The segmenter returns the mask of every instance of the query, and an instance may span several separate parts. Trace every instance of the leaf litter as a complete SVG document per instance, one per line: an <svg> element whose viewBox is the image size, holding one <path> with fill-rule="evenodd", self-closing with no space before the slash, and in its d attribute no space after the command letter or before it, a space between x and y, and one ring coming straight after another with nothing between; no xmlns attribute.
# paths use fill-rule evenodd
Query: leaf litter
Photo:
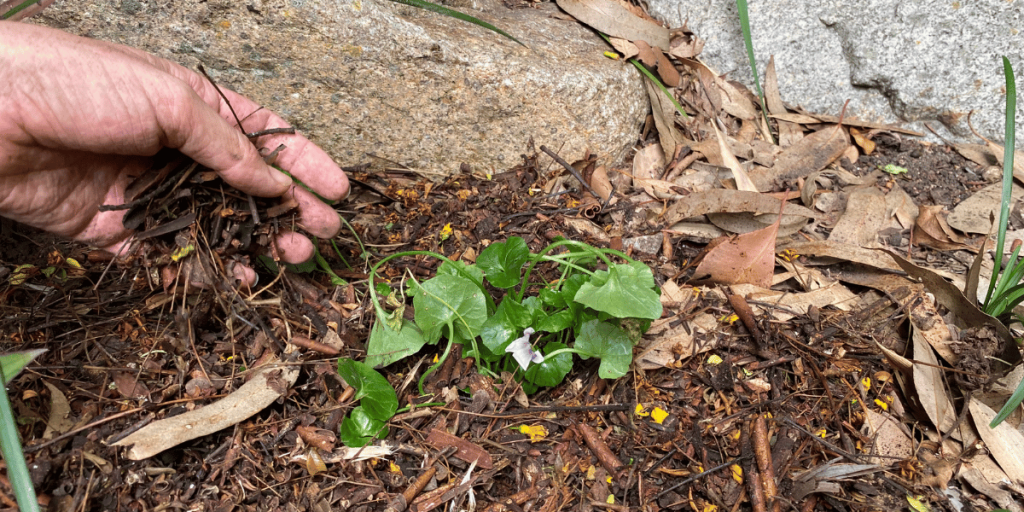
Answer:
<svg viewBox="0 0 1024 512"><path fill-rule="evenodd" d="M624 58L636 57L663 82L687 115L647 79L653 110L631 166L613 167L586 153L563 165L529 146L515 167L493 175L465 167L450 177L426 176L379 157L349 168L355 193L338 209L350 228L333 240L317 240L318 261L289 268L256 254L273 253L272 234L292 222L292 208L224 193L211 172L178 162L139 180L129 215L143 233L135 257L119 262L17 226L5 234L25 241L0 248L3 339L9 350L45 345L50 351L10 386L37 489L58 510L143 510L175 503L198 510L429 510L468 501L487 511L528 509L767 510L903 509L909 498L941 510L1020 508L1024 478L1017 441L1021 414L991 431L987 423L1014 387L996 381L1021 359L1009 332L960 291L999 199L985 189L1003 152L987 144L946 147L916 142L911 131L833 113L809 113L784 103L773 60L767 66L764 86L772 136L768 138L755 95L699 62L700 35L659 26L632 4L574 0L558 4L582 22L608 34ZM481 295L454 306L452 317L421 332L413 324L450 288L467 284L425 257L401 257L382 268L383 280L408 287L411 302L398 293L387 297L386 326L405 334L389 351L373 351L374 310L368 299L368 264L403 249L429 250L500 273L517 263L479 261L486 247L513 237L535 250L563 237L624 251L652 268L663 312L638 340L595 320L566 342L594 358L576 363L565 353L530 367L535 382L568 371L568 376L530 394L509 374L481 376L459 346L427 380L428 397L411 385L439 353L423 346L445 329L473 338L487 297ZM237 291L230 285L227 262L249 262L261 275L257 289ZM637 280L635 268L597 269L612 284ZM363 366L339 367L337 353L384 369L381 383ZM583 302L617 300L613 286L579 295ZM555 266L537 266L538 283L559 280ZM518 339L523 332L489 333L484 339ZM425 287L415 284L440 273L453 277ZM544 355L569 346L555 341L540 349ZM175 186L152 192L169 175ZM1019 214L1010 227L1024 230Z"/></svg>

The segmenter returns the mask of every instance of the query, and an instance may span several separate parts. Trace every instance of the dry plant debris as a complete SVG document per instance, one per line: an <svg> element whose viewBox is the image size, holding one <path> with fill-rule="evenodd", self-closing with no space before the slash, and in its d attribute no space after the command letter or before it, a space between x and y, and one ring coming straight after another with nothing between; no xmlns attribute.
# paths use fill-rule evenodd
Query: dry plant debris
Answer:
<svg viewBox="0 0 1024 512"><path fill-rule="evenodd" d="M0 330L6 350L46 347L51 351L11 386L36 487L53 510L431 510L832 510L866 511L925 506L932 510L1022 510L1024 477L1018 415L994 430L987 423L1024 372L1005 373L1021 357L1006 328L977 311L977 300L959 293L999 197L987 187L1001 151L987 145L945 147L916 142L906 130L836 115L813 114L784 103L770 62L765 77L767 124L754 94L698 61L702 40L685 28L668 31L634 7L608 1L558 1L567 12L606 34L625 59L635 56L668 86L673 100L649 82L653 112L630 166L601 166L594 157L526 147L521 164L491 177L469 169L439 180L376 157L349 170L356 193L338 209L352 229L333 240L319 240L317 265L287 269L254 256L273 252L272 233L293 223L291 206L253 200L223 187L213 174L171 154L135 192L127 218L140 232L132 257L115 261L17 226L3 225L4 236L17 242L0 248ZM362 359L373 315L366 293L368 264L400 250L432 250L471 263L487 244L519 235L535 250L560 236L623 250L653 267L664 310L635 349L632 372L618 381L599 379L596 364L578 364L563 384L528 396L509 373L497 379L476 373L473 362L456 352L426 382L432 396L419 396L414 384L435 354L428 350L383 370L406 409L392 419L388 436L364 448L346 448L337 441L338 422L353 405L353 392L334 371L337 356ZM434 275L436 262L411 256L388 264L384 274L393 282ZM262 278L254 290L237 290L229 279L232 262L251 264ZM197 436L149 433L198 417L212 426ZM214 413L234 403L248 408L233 417ZM0 500L11 505L9 485L0 481ZM411 307L397 299L393 307L411 319ZM558 279L543 264L537 270L544 280Z"/></svg>

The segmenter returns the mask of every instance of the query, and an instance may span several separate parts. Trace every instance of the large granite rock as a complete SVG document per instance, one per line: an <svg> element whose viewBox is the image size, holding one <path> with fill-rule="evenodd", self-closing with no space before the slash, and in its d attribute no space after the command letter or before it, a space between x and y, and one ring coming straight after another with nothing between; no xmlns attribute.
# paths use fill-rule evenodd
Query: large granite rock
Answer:
<svg viewBox="0 0 1024 512"><path fill-rule="evenodd" d="M999 140L1003 139L1005 98L1001 55L1009 57L1017 73L1024 77L1024 42L1018 31L1024 29L1024 3L1002 0L943 1L921 0L774 0L748 2L753 42L760 72L774 53L783 100L816 112L838 114L847 98L852 100L848 112L876 120L913 122L908 126L925 132L921 122L927 121L945 137L976 141L967 127L966 113L976 110L971 122L984 135ZM650 0L651 13L677 27L685 21L706 43L702 57L712 67L750 85L750 70L739 24L735 0ZM1018 101L1018 122L1024 122L1024 101ZM1018 130L1017 145L1024 143L1024 130ZM1024 78L1019 88L1024 92Z"/></svg>
<svg viewBox="0 0 1024 512"><path fill-rule="evenodd" d="M528 45L528 49L483 28L430 12L384 0L181 0L170 2L135 0L89 0L57 3L30 20L83 35L137 47L195 69L201 62L214 79L278 112L345 165L367 161L367 151L422 171L452 173L464 162L483 172L501 171L519 162L531 136L536 144L559 148L568 159L579 158L587 147L608 163L622 159L635 141L649 106L639 74L630 65L604 58L605 43L577 23L559 16L553 3L512 11L497 0L461 1L451 6L505 29Z"/></svg>

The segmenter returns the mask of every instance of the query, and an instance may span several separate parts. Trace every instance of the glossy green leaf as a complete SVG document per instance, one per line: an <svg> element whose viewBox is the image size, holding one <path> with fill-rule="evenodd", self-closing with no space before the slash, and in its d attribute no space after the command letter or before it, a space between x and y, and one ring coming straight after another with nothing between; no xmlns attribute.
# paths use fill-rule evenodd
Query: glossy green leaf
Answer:
<svg viewBox="0 0 1024 512"><path fill-rule="evenodd" d="M349 359L338 359L338 373L348 384L356 389L354 399L361 400L361 405L370 417L386 422L394 415L398 407L398 401L397 396L387 379L367 364Z"/></svg>
<svg viewBox="0 0 1024 512"><path fill-rule="evenodd" d="M554 387L562 382L567 374L571 371L573 362L571 353L567 352L558 354L551 358L546 358L544 362L531 365L525 375L525 379L540 386ZM557 342L549 342L541 351L545 356L550 353L566 347L563 343Z"/></svg>
<svg viewBox="0 0 1024 512"><path fill-rule="evenodd" d="M538 320L533 324L536 331L541 332L546 332L555 333L560 332L573 326L574 317L569 310L562 310L555 313L546 315L542 318Z"/></svg>
<svg viewBox="0 0 1024 512"><path fill-rule="evenodd" d="M619 264L611 266L608 270L596 272L589 282L582 285L573 299L597 311L604 312L619 318L640 318L655 319L660 318L662 311L659 294L653 290L654 284L653 275L649 267L639 261L628 264Z"/></svg>
<svg viewBox="0 0 1024 512"><path fill-rule="evenodd" d="M477 258L476 265L483 270L488 282L497 288L506 289L511 288L520 283L523 265L529 260L530 252L524 240L519 237L511 237L505 242L496 242L484 249Z"/></svg>
<svg viewBox="0 0 1024 512"><path fill-rule="evenodd" d="M426 342L422 334L412 321L402 319L401 329L397 331L392 329L384 322L378 321L374 323L367 345L367 354L364 363L375 368L383 367L400 360L419 351Z"/></svg>
<svg viewBox="0 0 1024 512"><path fill-rule="evenodd" d="M480 334L480 330L487 319L487 307L483 292L471 281L463 277L451 275L439 275L422 283L416 288L413 301L417 326L422 330L427 341L436 340L445 325L452 326L460 337L467 340L474 338Z"/></svg>
<svg viewBox="0 0 1024 512"><path fill-rule="evenodd" d="M498 306L494 315L487 319L482 327L480 336L483 343L494 355L503 356L505 348L510 342L521 336L524 329L530 326L532 318L526 309L515 300L511 294L506 296Z"/></svg>
<svg viewBox="0 0 1024 512"><path fill-rule="evenodd" d="M593 357L600 358L599 374L600 378L614 379L624 376L627 372L632 359L632 350L633 346L626 332L622 329L612 324L595 319L587 322L583 325L574 347L582 358Z"/></svg>
<svg viewBox="0 0 1024 512"><path fill-rule="evenodd" d="M339 428L339 437L346 446L353 447L361 447L366 445L375 438L384 438L388 436L387 420L380 420L371 416L362 405L354 408L344 419Z"/></svg>
<svg viewBox="0 0 1024 512"><path fill-rule="evenodd" d="M1004 421L1024 400L1024 380L1022 380L1014 392L995 417L990 424L990 428L994 428Z"/></svg>
<svg viewBox="0 0 1024 512"><path fill-rule="evenodd" d="M467 273L477 285L482 288L483 286L484 273L478 266L467 264L461 261L443 261L437 272L438 276L444 274L465 277Z"/></svg>

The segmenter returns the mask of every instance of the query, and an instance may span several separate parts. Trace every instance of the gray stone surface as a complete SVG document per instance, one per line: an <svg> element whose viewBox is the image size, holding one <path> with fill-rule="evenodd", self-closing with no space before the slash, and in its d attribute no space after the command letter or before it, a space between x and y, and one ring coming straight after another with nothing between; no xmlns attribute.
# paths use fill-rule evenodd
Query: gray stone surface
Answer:
<svg viewBox="0 0 1024 512"><path fill-rule="evenodd" d="M911 122L908 127L922 131L925 120L945 137L975 141L966 124L966 113L975 110L971 123L984 135L1002 141L1004 128L1004 81L1000 56L1007 55L1018 76L1018 88L1024 92L1024 42L1019 32L1024 29L1024 2L1001 0L938 1L932 0L753 0L748 2L753 43L761 75L770 55L774 54L783 100L820 113L839 114L845 99L852 99L848 111L866 119ZM708 41L701 58L713 68L752 86L735 0L650 0L651 13L677 27L686 20L698 36ZM1024 122L1024 100L1018 99L1018 123ZM1018 129L1017 145L1024 143L1024 129Z"/></svg>
<svg viewBox="0 0 1024 512"><path fill-rule="evenodd" d="M452 6L505 29L529 45L528 49L474 25L385 0L180 0L172 2L149 0L86 0L79 2L58 2L30 20L87 36L137 47L195 69L202 62L214 79L279 113L345 165L367 161L366 151L426 171L452 173L464 162L481 172L502 171L520 162L531 136L537 144L559 149L568 160L581 157L587 147L611 164L626 155L649 108L646 93L635 68L603 57L604 42L573 21L552 17L558 11L553 4L511 11L496 0L449 2Z"/></svg>

